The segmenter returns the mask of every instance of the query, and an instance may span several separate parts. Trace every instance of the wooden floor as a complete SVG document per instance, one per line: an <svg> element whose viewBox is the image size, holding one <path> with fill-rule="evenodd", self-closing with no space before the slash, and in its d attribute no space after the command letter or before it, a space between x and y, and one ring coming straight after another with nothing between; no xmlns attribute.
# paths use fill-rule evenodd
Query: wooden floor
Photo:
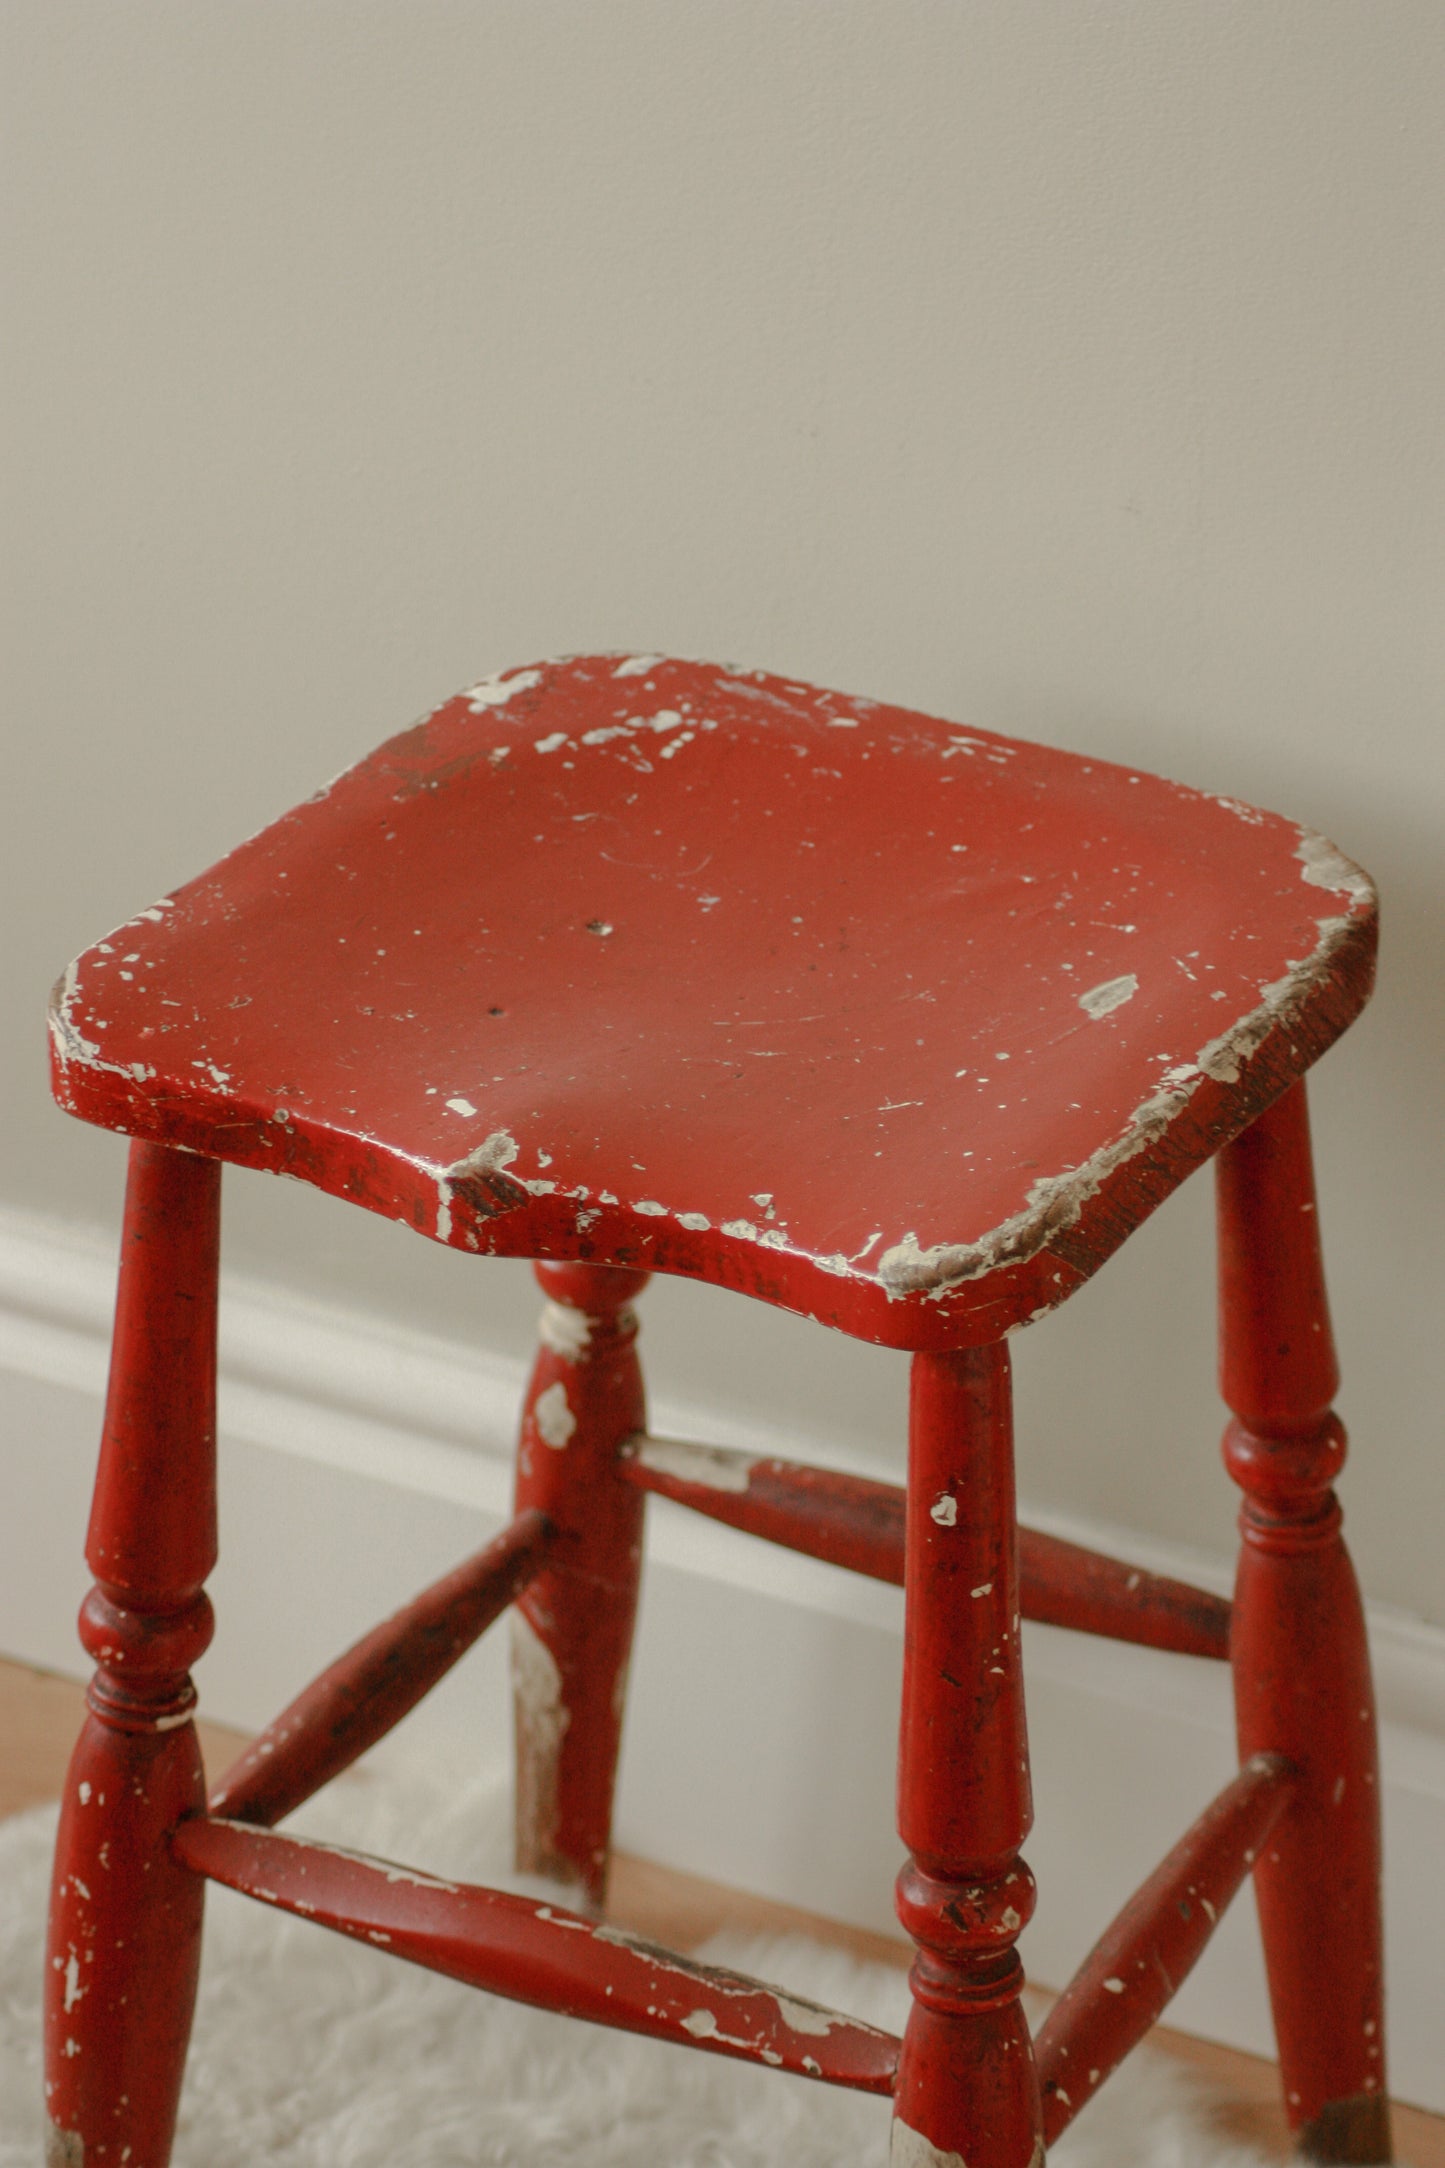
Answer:
<svg viewBox="0 0 1445 2168"><path fill-rule="evenodd" d="M609 1910L619 1923L665 1945L687 1951L724 1927L759 1933L804 1932L862 1958L905 1966L911 1953L903 1942L848 1927L621 1854L615 1862ZM57 1796L70 1748L82 1715L82 1689L70 1681L0 1662L0 1738L6 1742L0 1769L0 1817ZM1268 2063L1160 2028L1150 2037L1155 2048L1210 2078L1221 2089L1220 2136L1253 2142L1282 2157L1289 2152L1275 2069ZM1445 2120L1397 2105L1395 2126L1397 2153L1414 2168L1445 2168ZM208 1768L220 1770L244 1742L239 1734L203 1723L200 1727Z"/></svg>

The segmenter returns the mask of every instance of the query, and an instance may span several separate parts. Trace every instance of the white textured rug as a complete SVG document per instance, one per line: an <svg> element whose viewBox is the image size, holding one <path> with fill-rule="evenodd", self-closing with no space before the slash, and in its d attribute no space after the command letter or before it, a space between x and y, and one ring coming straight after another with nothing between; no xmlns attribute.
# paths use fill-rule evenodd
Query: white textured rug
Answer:
<svg viewBox="0 0 1445 2168"><path fill-rule="evenodd" d="M541 2014L470 1990L220 1890L209 1893L204 1975L173 2168L539 2168L883 2168L888 2153L888 2103ZM35 2168L42 2156L38 2009L41 1939L55 1810L42 1808L0 1825L0 2168ZM286 1826L458 1877L516 1883L505 1871L509 1818L504 1790L494 1782L459 1798L362 1772L339 1785ZM1161 2059L1136 2056L1109 2084L1052 2156L1065 2168L1261 2168L1264 2156L1221 2141L1208 2116L1208 2092ZM728 1936L709 1944L708 1956L864 2018L901 2030L908 2000L903 1975L797 1939Z"/></svg>

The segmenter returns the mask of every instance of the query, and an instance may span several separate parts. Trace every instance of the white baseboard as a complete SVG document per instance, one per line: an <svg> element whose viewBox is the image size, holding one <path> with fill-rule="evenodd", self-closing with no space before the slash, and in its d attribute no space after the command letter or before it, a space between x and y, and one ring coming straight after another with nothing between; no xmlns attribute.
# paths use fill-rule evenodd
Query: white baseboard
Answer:
<svg viewBox="0 0 1445 2168"><path fill-rule="evenodd" d="M222 1332L222 1563L212 1584L221 1629L200 1673L204 1706L216 1719L255 1728L355 1634L500 1527L508 1512L511 1435L528 1357L479 1352L228 1279ZM893 1755L901 1649L901 1596L653 1501L619 1805L619 1842L660 1862L892 1933ZM1060 1985L1124 1897L1232 1771L1232 1731L1225 1669L1036 1626L1024 1631L1038 1823L1027 1851L1042 1893L1024 1955L1039 1982ZM0 1595L0 1650L29 1663L79 1675L73 1619L86 1579L79 1553L97 1433L114 1273L114 1243L31 1217L0 1214L0 1400L9 1444ZM1400 2097L1445 2111L1445 1633L1379 1606L1369 1614L1383 1722L1393 2084ZM504 1755L510 1730L501 1637L494 1635L383 1750L460 1768ZM1259 2054L1271 2050L1266 2003L1250 1908L1243 1897L1171 2010L1171 2023ZM1224 1590L1230 1566L1118 1530L1033 1512L1035 1525ZM781 1445L718 1412L662 1403L653 1412L658 1430L774 1452Z"/></svg>

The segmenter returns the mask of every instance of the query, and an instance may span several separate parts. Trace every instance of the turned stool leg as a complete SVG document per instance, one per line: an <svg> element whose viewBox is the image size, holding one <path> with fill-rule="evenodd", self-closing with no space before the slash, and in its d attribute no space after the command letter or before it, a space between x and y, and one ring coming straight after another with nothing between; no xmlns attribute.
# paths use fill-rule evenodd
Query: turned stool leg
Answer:
<svg viewBox="0 0 1445 2168"><path fill-rule="evenodd" d="M219 1167L212 1161L154 1145L132 1146L110 1383L87 1551L96 1583L81 1612L81 1638L98 1665L88 1696L91 1711L70 1765L61 1811L46 1957L46 2081L50 2168L162 2168L169 2159L199 1966L203 1883L169 1856L168 1833L206 1804L189 1669L209 1643L213 1622L203 1583L215 1560L214 1406Z"/></svg>
<svg viewBox="0 0 1445 2168"><path fill-rule="evenodd" d="M1023 2168L1043 2160L1042 2113L1031 2039L1019 1998L1024 1976L1014 1945L1033 1908L1035 1885L1018 1852L1032 1821L1020 1656L1009 1357L999 1346L913 1358L906 1536L906 1625L899 1783L899 1830L912 1856L898 1881L898 1915L919 1947L910 1978L914 1999L899 2066L891 2158L896 2168Z"/></svg>
<svg viewBox="0 0 1445 2168"><path fill-rule="evenodd" d="M1302 2153L1322 2161L1373 2163L1391 2158L1383 2053L1379 1802L1373 1697L1361 1605L1332 1486L1345 1458L1345 1432L1330 1406L1338 1381L1323 1278L1304 1087L1300 1083L1267 1111L1218 1160L1222 1391L1236 1418L1225 1435L1225 1463L1245 1494L1231 1645L1240 1753L1278 1752L1301 1772L1295 1799L1254 1871L1288 2115Z"/></svg>
<svg viewBox="0 0 1445 2168"><path fill-rule="evenodd" d="M641 1562L644 1495L617 1475L618 1447L645 1424L643 1390L630 1300L646 1283L647 1273L574 1264L540 1264L535 1273L550 1298L541 1318L541 1341L526 1400L518 1454L517 1507L544 1511L557 1529L556 1547L513 1611L513 1667L516 1727L517 1862L520 1868L578 1885L586 1904L600 1909L607 1879L613 1793Z"/></svg>

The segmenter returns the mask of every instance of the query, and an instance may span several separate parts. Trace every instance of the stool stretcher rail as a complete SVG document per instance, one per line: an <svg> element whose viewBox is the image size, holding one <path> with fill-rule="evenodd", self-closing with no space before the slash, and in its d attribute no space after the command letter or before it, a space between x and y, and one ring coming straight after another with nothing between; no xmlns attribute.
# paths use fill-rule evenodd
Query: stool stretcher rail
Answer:
<svg viewBox="0 0 1445 2168"><path fill-rule="evenodd" d="M192 1872L469 1985L563 2014L874 2094L891 2094L900 2045L896 2037L736 1973L700 1964L560 1907L492 1888L450 1883L402 1866L241 1824L197 1816L179 1826L172 1841L173 1855Z"/></svg>
<svg viewBox="0 0 1445 2168"><path fill-rule="evenodd" d="M365 1636L306 1687L237 1760L212 1791L209 1808L217 1817L269 1827L286 1817L391 1730L463 1656L533 1578L548 1554L554 1532L542 1512L526 1511L488 1545Z"/></svg>
<svg viewBox="0 0 1445 2168"><path fill-rule="evenodd" d="M1193 1825L1107 1928L1050 2013L1036 2041L1046 2142L1051 2145L1158 2019L1208 1944L1220 1917L1238 1890L1291 1797L1293 1771L1282 1757L1263 1754L1253 1757Z"/></svg>
<svg viewBox="0 0 1445 2168"><path fill-rule="evenodd" d="M901 1487L846 1473L667 1438L638 1435L623 1448L622 1470L630 1482L741 1530L879 1580L903 1585L905 1494ZM1022 1526L1019 1530L1020 1605L1024 1618L1174 1652L1222 1660L1228 1658L1231 1610L1227 1599Z"/></svg>

